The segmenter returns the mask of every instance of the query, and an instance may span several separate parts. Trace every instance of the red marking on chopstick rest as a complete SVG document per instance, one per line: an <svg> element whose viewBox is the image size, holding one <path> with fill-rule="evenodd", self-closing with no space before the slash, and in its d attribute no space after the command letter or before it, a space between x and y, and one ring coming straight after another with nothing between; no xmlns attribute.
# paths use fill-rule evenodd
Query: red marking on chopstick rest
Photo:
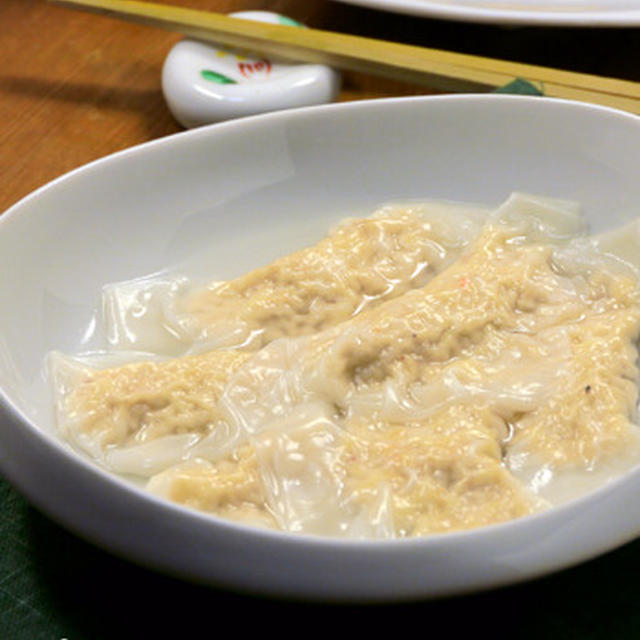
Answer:
<svg viewBox="0 0 640 640"><path fill-rule="evenodd" d="M247 78L257 73L263 73L267 75L271 72L272 64L268 59L264 58L253 63L242 62L238 62L238 69L243 76Z"/></svg>

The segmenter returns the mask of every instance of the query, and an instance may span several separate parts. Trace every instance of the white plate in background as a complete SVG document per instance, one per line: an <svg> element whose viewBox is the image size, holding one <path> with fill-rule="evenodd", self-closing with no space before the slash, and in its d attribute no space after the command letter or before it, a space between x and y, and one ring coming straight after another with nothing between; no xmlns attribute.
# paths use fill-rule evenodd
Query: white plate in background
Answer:
<svg viewBox="0 0 640 640"><path fill-rule="evenodd" d="M345 3L422 17L484 23L559 26L605 26L630 27L640 25L640 0L634 0L441 0L337 0Z"/></svg>

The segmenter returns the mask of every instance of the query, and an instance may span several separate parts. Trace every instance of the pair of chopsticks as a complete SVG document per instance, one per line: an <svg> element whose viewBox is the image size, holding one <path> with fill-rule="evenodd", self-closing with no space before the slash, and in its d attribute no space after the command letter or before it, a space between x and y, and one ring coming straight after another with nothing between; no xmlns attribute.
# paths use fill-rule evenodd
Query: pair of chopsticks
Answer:
<svg viewBox="0 0 640 640"><path fill-rule="evenodd" d="M543 95L598 104L640 114L640 84L628 81L433 49L332 32L244 20L209 12L133 0L49 0L57 4L178 32L195 39L235 48L254 50L286 60L326 64L335 68L391 78L440 90L474 92L492 90L508 84L516 79L522 79L541 88Z"/></svg>

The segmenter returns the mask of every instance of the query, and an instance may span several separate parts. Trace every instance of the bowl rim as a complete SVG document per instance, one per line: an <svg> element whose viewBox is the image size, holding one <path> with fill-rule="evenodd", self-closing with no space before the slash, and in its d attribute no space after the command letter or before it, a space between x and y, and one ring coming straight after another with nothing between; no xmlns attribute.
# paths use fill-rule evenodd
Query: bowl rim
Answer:
<svg viewBox="0 0 640 640"><path fill-rule="evenodd" d="M559 520L576 516L595 502L606 500L621 490L640 483L640 467L568 503L518 519L474 529L406 539L380 540L341 539L268 530L229 521L214 515L200 512L155 496L108 471L75 451L60 439L40 428L20 410L4 387L0 387L0 420L4 426L5 418L23 431L22 436L34 446L43 447L69 475L81 474L104 486L109 493L124 492L129 499L147 506L147 510L169 514L180 522L194 523L201 529L218 529L224 534L233 534L248 542L267 541L275 547L306 551L339 553L382 554L390 559L418 551L463 548L499 538L513 539L533 527L549 530L559 526ZM563 108L607 114L640 124L640 116L606 107L553 98L483 94L479 95L416 96L379 99L305 107L248 117L176 133L115 152L65 173L23 197L0 216L0 232L21 212L25 205L76 176L128 156L173 145L176 140L188 140L217 135L217 131L232 131L249 126L258 121L266 124L322 112L328 117L335 111L386 109L401 103L432 103L465 102L482 105L509 103L520 105L546 104ZM56 509L44 502L16 476L10 465L0 455L0 470L10 482L43 512L69 530L103 547L109 547L108 541L96 540L76 525L65 520ZM640 518L635 531L628 531L616 541L602 541L587 554L578 551L563 564L554 563L552 568L542 565L538 571L530 570L521 578L527 580L589 559L636 537L640 532ZM125 549L109 549L118 555L128 557ZM504 580L503 584L512 584L518 580L512 576ZM502 583L498 580L485 586L496 586ZM463 589L458 587L450 593L461 593ZM313 593L305 593L302 597L313 597ZM388 593L381 598L389 599Z"/></svg>

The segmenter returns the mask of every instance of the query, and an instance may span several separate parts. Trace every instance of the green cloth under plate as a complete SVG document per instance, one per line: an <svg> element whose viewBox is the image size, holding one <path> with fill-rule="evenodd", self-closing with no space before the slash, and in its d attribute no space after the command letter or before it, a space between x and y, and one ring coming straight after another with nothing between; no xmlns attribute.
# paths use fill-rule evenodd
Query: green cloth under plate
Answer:
<svg viewBox="0 0 640 640"><path fill-rule="evenodd" d="M487 633L488 638L508 637L512 640L614 640L640 638L640 587L637 574L640 567L640 541L578 567L534 582L486 593L437 601L384 606L338 606L283 602L240 595L181 582L123 561L69 534L31 507L9 484L0 478L0 640L118 640L130 638L227 638L226 620L235 638L234 621L244 633L256 628L262 636L269 627L275 634L301 631L310 628L333 635L353 624L359 636L386 622L394 625L394 637L398 632L423 637L469 637L462 632ZM151 633L160 624L161 633Z"/></svg>

